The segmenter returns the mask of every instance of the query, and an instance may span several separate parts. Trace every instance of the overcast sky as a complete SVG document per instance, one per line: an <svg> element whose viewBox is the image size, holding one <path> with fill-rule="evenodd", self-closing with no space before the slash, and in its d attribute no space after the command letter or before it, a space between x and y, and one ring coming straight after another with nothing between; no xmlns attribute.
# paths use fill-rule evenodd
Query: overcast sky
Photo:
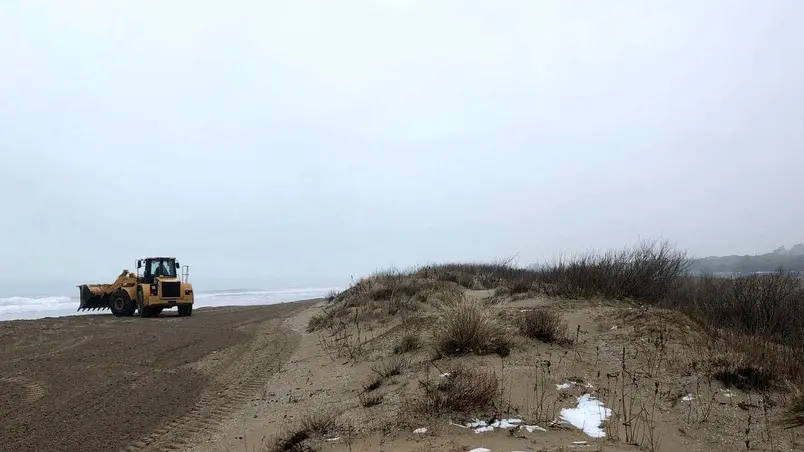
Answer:
<svg viewBox="0 0 804 452"><path fill-rule="evenodd" d="M648 237L669 239L694 255L758 253L804 241L804 1L452 1L425 0L321 1L3 1L0 6L0 285L32 281L104 282L144 254L175 255L191 266L196 282L238 277L278 286L316 285L394 265L401 267L434 261L491 259L517 254L522 263L593 248L622 247Z"/></svg>

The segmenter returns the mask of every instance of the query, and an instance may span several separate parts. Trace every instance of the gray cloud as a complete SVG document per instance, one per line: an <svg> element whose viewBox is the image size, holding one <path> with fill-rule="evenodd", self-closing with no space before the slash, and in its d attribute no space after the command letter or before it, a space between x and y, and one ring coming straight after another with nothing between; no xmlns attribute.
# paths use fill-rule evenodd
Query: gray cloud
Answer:
<svg viewBox="0 0 804 452"><path fill-rule="evenodd" d="M142 254L175 254L191 266L198 281L247 279L279 286L323 284L391 265L404 266L438 260L487 259L518 253L523 262L591 248L619 247L646 237L667 237L696 255L762 252L801 241L804 156L803 33L804 4L796 1L551 2L409 1L289 2L131 2L125 5L90 0L75 2L7 2L0 6L0 185L4 217L0 225L0 288L13 282L107 280Z"/></svg>

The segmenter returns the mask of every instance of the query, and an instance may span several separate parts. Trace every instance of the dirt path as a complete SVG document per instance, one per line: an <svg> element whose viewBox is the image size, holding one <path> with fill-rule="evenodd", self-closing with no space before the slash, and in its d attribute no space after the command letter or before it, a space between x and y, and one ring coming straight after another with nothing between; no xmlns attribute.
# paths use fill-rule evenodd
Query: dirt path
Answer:
<svg viewBox="0 0 804 452"><path fill-rule="evenodd" d="M0 451L18 452L47 450L92 452L97 451L167 451L184 449L198 435L216 428L217 424L237 410L257 392L298 345L299 335L282 326L282 321L310 303L296 303L259 307L200 309L190 318L177 318L173 312L151 319L121 319L110 316L84 316L0 323L0 426Z"/></svg>

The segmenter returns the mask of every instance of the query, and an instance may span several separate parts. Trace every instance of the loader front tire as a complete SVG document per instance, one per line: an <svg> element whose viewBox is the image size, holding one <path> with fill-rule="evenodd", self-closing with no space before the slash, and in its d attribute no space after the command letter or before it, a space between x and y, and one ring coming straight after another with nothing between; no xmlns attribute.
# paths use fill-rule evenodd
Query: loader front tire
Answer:
<svg viewBox="0 0 804 452"><path fill-rule="evenodd" d="M179 316L190 316L192 315L193 305L191 304L181 304L177 306Z"/></svg>
<svg viewBox="0 0 804 452"><path fill-rule="evenodd" d="M150 317L152 314L151 307L144 307L144 298L141 287L137 290L137 309L139 317Z"/></svg>
<svg viewBox="0 0 804 452"><path fill-rule="evenodd" d="M136 308L127 291L121 289L114 292L111 297L110 304L110 308L114 316L121 317L133 315Z"/></svg>

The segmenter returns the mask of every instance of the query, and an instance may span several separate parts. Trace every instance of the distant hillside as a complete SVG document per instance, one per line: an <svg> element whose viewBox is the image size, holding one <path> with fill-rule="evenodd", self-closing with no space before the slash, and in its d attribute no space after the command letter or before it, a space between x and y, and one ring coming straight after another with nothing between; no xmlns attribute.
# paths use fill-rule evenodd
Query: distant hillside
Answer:
<svg viewBox="0 0 804 452"><path fill-rule="evenodd" d="M730 273L749 274L755 272L764 272L775 271L780 267L786 270L800 271L804 272L804 244L797 244L791 248L780 247L772 252L760 255L749 255L713 256L692 260L690 271L697 273L704 272L721 273Z"/></svg>

